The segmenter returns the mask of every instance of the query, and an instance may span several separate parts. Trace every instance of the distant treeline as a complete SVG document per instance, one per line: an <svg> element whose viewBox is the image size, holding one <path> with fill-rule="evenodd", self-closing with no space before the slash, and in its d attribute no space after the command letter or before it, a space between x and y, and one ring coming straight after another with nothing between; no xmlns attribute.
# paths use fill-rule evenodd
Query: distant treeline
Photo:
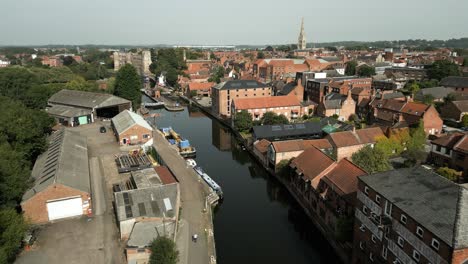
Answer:
<svg viewBox="0 0 468 264"><path fill-rule="evenodd" d="M384 41L363 42L359 41L343 41L339 42L317 43L316 42L315 47L326 47L330 46L335 47L354 47L358 48L363 47L367 49L371 47L374 48L400 48L401 46L410 47L419 47L423 49L426 48L439 48L443 47L452 48L468 48L468 38L459 38L461 39L438 40L412 39L406 40ZM311 47L315 45L311 43L307 45Z"/></svg>

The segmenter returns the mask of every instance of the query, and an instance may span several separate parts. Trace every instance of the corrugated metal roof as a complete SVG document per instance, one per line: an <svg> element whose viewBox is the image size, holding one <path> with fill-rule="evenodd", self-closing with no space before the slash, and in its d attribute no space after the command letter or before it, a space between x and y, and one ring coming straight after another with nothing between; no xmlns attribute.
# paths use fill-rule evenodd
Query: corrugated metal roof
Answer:
<svg viewBox="0 0 468 264"><path fill-rule="evenodd" d="M118 134L120 134L124 132L136 124L145 128L151 131L153 130L153 129L143 117L135 113L128 110L124 110L112 119L112 122Z"/></svg>

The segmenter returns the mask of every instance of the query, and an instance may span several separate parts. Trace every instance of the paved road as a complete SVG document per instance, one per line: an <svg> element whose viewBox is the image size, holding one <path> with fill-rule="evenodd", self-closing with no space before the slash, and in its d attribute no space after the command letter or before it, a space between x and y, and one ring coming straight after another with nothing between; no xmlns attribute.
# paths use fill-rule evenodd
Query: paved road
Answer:
<svg viewBox="0 0 468 264"><path fill-rule="evenodd" d="M155 148L166 164L174 174L180 183L182 211L181 217L187 221L189 233L190 235L188 239L195 233L199 235L198 243L189 242L188 251L188 255L189 263L198 264L207 264L210 260L210 256L215 254L213 246L207 236L206 229L212 229L212 224L208 214L204 212L205 206L205 198L209 190L205 184L201 182L200 178L193 169L187 167L184 159L178 154L177 150L171 147L163 136L155 130L154 135L154 144Z"/></svg>
<svg viewBox="0 0 468 264"><path fill-rule="evenodd" d="M92 191L93 210L93 214L97 216L102 215L106 210L106 202L104 198L104 188L103 190L102 185L103 180L101 167L100 165L100 161L98 157L91 157L89 166L90 166L91 187Z"/></svg>

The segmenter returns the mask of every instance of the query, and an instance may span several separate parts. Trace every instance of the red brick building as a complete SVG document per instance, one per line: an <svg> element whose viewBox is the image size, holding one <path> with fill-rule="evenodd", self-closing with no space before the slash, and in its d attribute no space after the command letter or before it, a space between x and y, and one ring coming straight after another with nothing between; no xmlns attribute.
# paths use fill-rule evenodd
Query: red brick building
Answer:
<svg viewBox="0 0 468 264"><path fill-rule="evenodd" d="M211 87L216 84L212 82L203 83L191 82L188 84L187 95L187 96L191 96L194 91L196 94L196 96L203 97L207 97L211 96Z"/></svg>
<svg viewBox="0 0 468 264"><path fill-rule="evenodd" d="M381 128L377 127L373 127L369 128L366 128L353 131L348 131L338 132L330 134L326 137L329 141L333 147L333 151L337 160L339 161L344 158L351 158L352 154L357 152L364 147L368 145L374 146L378 138L385 137L385 136Z"/></svg>
<svg viewBox="0 0 468 264"><path fill-rule="evenodd" d="M429 170L422 167L395 170L359 177L354 230L353 263L419 263L464 264L468 262L468 194L468 189L464 186L456 184Z"/></svg>
<svg viewBox="0 0 468 264"><path fill-rule="evenodd" d="M465 133L456 132L436 139L431 142L431 151L429 156L429 160L437 166L442 167L446 166L459 171L463 172L464 181L466 181L468 177L468 135Z"/></svg>
<svg viewBox="0 0 468 264"><path fill-rule="evenodd" d="M120 145L126 145L143 144L147 142L153 138L153 129L143 117L137 114L127 110L124 110L112 119L112 124L115 134Z"/></svg>
<svg viewBox="0 0 468 264"><path fill-rule="evenodd" d="M53 133L49 139L49 149L37 159L32 172L32 177L34 181L33 187L24 194L21 205L25 218L34 224L44 223L65 218L79 216L91 213L90 179L88 161L87 143L86 138L75 132L67 129Z"/></svg>

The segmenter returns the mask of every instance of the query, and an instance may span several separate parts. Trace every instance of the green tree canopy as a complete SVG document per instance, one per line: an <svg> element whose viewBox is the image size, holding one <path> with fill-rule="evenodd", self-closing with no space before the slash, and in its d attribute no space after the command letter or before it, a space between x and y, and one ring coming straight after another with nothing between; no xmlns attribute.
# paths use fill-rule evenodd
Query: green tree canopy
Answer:
<svg viewBox="0 0 468 264"><path fill-rule="evenodd" d="M117 73L115 81L114 95L119 96L128 100L132 101L133 108L136 109L140 106L141 99L141 95L140 90L142 87L141 79L136 70L131 64L126 64L122 67L121 67Z"/></svg>
<svg viewBox="0 0 468 264"><path fill-rule="evenodd" d="M252 115L248 112L246 110L242 110L242 111L235 114L234 122L234 126L237 130L241 132L248 131L252 128L253 123L252 119Z"/></svg>
<svg viewBox="0 0 468 264"><path fill-rule="evenodd" d="M25 68L21 67L7 67L5 68L0 68L0 95L9 97L9 98L17 100L24 100L24 96L29 89L34 85L39 83L37 77L29 70Z"/></svg>
<svg viewBox="0 0 468 264"><path fill-rule="evenodd" d="M462 116L462 126L464 127L468 127L468 114L466 114Z"/></svg>
<svg viewBox="0 0 468 264"><path fill-rule="evenodd" d="M179 253L176 248L176 244L171 239L164 237L159 237L153 241L151 245L151 252L149 263L152 264L177 264L179 257Z"/></svg>
<svg viewBox="0 0 468 264"><path fill-rule="evenodd" d="M0 209L0 263L13 263L21 247L22 240L25 233L28 227L24 220L22 215L17 213L15 209Z"/></svg>
<svg viewBox="0 0 468 264"><path fill-rule="evenodd" d="M366 65L361 65L363 66L360 66L357 72L358 75L362 77L370 77L376 74L375 69L374 67Z"/></svg>
<svg viewBox="0 0 468 264"><path fill-rule="evenodd" d="M434 62L430 67L427 72L429 78L431 79L435 79L440 80L446 77L451 76L459 76L460 72L458 67L459 66L454 63L447 60L441 60Z"/></svg>
<svg viewBox="0 0 468 264"><path fill-rule="evenodd" d="M257 54L257 59L264 59L265 57L264 53L262 51L258 51Z"/></svg>
<svg viewBox="0 0 468 264"><path fill-rule="evenodd" d="M282 115L277 115L275 112L267 111L262 117L260 121L262 125L272 125L285 124L289 124L289 121L286 116Z"/></svg>
<svg viewBox="0 0 468 264"><path fill-rule="evenodd" d="M461 178L462 174L462 172L457 171L453 169L446 167L441 167L436 170L436 171L438 174L452 181L457 181Z"/></svg>
<svg viewBox="0 0 468 264"><path fill-rule="evenodd" d="M416 128L411 129L410 133L411 137L407 145L407 149L401 155L406 158L406 166L412 166L425 160L428 154L424 151L426 140L426 134L424 128L424 124L422 120L421 120Z"/></svg>
<svg viewBox="0 0 468 264"><path fill-rule="evenodd" d="M355 60L351 60L353 61L350 61L346 63L345 74L348 75L354 75L356 74L356 70L357 62Z"/></svg>
<svg viewBox="0 0 468 264"><path fill-rule="evenodd" d="M368 145L352 155L352 161L367 172L371 174L373 173L386 171L391 168L388 159L387 154L379 148L373 148L369 145Z"/></svg>

